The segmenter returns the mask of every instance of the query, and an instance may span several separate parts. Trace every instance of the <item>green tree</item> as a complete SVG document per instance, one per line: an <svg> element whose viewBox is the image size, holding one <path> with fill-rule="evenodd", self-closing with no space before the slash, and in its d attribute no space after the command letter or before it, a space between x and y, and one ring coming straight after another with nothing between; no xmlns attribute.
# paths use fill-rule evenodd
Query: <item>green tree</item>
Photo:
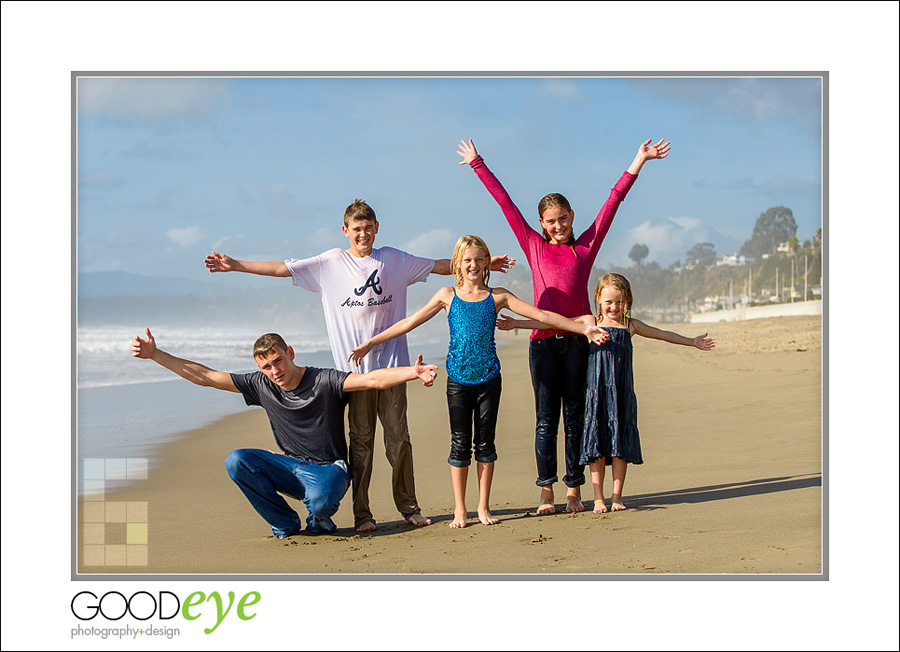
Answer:
<svg viewBox="0 0 900 652"><path fill-rule="evenodd" d="M715 245L709 242L702 242L694 245L686 254L686 258L688 262L692 262L699 265L706 266L713 263L717 256Z"/></svg>
<svg viewBox="0 0 900 652"><path fill-rule="evenodd" d="M741 248L740 253L747 255L756 256L775 251L780 243L788 241L791 236L795 236L797 229L797 224L793 217L791 209L781 206L768 208L766 212L761 214L756 222L751 239L745 242Z"/></svg>
<svg viewBox="0 0 900 652"><path fill-rule="evenodd" d="M647 257L649 253L649 249L647 245L638 243L635 243L631 249L628 255L630 259L634 261L637 267L641 267L641 261Z"/></svg>

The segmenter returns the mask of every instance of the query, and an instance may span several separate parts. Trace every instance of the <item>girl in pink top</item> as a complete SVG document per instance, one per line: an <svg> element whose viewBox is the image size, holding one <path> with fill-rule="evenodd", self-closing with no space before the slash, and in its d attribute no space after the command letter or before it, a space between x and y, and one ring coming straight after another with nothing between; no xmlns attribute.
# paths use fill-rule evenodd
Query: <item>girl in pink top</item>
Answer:
<svg viewBox="0 0 900 652"><path fill-rule="evenodd" d="M501 184L487 167L471 140L461 142L458 152L463 159L460 164L469 164L501 208L527 258L532 271L535 306L571 318L590 313L590 306L587 289L592 266L617 210L646 161L667 156L671 144L662 139L653 146L652 139L642 143L633 162L618 181L592 224L576 239L573 233L574 212L565 197L557 193L548 194L539 202L538 210L541 233L530 227ZM538 475L536 483L542 489L537 514L555 513L553 485L557 480L557 434L561 407L564 421L567 499L566 512L584 511L579 489L585 482L584 465L578 464L581 446L588 347L586 337L556 330L534 329L531 335L529 358L535 398L536 423L535 447Z"/></svg>

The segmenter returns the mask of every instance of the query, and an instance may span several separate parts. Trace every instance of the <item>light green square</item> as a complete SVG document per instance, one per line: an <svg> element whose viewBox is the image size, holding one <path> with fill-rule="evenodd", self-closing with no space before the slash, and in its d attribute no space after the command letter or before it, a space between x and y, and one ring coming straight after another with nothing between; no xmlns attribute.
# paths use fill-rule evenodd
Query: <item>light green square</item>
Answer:
<svg viewBox="0 0 900 652"><path fill-rule="evenodd" d="M148 523L128 523L126 526L126 544L148 544Z"/></svg>

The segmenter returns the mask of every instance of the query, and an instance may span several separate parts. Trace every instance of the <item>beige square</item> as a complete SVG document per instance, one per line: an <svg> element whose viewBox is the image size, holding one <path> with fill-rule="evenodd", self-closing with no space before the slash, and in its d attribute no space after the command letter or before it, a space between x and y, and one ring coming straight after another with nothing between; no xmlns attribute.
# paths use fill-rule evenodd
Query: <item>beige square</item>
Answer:
<svg viewBox="0 0 900 652"><path fill-rule="evenodd" d="M122 566L126 565L126 551L127 545L106 545L106 566Z"/></svg>
<svg viewBox="0 0 900 652"><path fill-rule="evenodd" d="M85 566L101 566L105 565L105 550L106 546L102 545L84 545L82 561Z"/></svg>
<svg viewBox="0 0 900 652"><path fill-rule="evenodd" d="M83 527L83 542L86 546L94 544L99 544L101 545L105 543L105 527L104 523L85 523Z"/></svg>
<svg viewBox="0 0 900 652"><path fill-rule="evenodd" d="M126 522L126 507L127 503L123 502L106 502L106 512L105 521L108 523L122 523Z"/></svg>
<svg viewBox="0 0 900 652"><path fill-rule="evenodd" d="M148 545L127 545L127 566L148 566Z"/></svg>
<svg viewBox="0 0 900 652"><path fill-rule="evenodd" d="M127 479L132 480L146 480L148 477L148 458L128 458L126 461L126 469Z"/></svg>
<svg viewBox="0 0 900 652"><path fill-rule="evenodd" d="M126 544L148 544L148 523L127 523Z"/></svg>
<svg viewBox="0 0 900 652"><path fill-rule="evenodd" d="M126 523L146 523L148 520L148 502L128 502L126 508Z"/></svg>
<svg viewBox="0 0 900 652"><path fill-rule="evenodd" d="M106 502L93 502L95 503L84 502L82 509L84 523L103 523L105 519Z"/></svg>

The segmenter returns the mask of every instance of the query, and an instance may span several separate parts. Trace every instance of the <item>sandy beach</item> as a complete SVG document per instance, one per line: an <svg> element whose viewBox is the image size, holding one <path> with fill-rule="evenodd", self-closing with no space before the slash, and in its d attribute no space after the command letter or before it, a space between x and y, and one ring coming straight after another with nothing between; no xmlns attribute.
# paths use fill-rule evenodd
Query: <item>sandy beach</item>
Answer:
<svg viewBox="0 0 900 652"><path fill-rule="evenodd" d="M104 495L101 508L96 500L78 501L77 573L89 575L252 574L439 575L798 574L816 576L823 572L822 318L801 316L715 324L681 324L672 329L691 337L708 329L718 346L710 353L635 337L635 372L644 465L629 466L625 490L626 512L594 514L590 482L582 488L586 512L535 517L538 494L533 449L534 412L525 334L498 333L503 385L491 510L502 523L483 527L474 514L477 496L473 473L468 486L469 525L461 530L448 529L453 503L447 461L449 430L443 373L432 389L409 383L409 417L419 503L435 524L417 530L403 522L392 506L389 469L378 440L370 498L379 529L371 534L354 532L349 490L336 519L337 534L276 539L226 475L223 462L232 449L244 447L274 448L274 440L263 410L253 408L194 431L167 445L152 459L147 479ZM97 512L129 514L98 525L94 516ZM564 505L564 485L557 484L558 509ZM303 504L288 499L305 519ZM135 518L147 525L132 530Z"/></svg>

